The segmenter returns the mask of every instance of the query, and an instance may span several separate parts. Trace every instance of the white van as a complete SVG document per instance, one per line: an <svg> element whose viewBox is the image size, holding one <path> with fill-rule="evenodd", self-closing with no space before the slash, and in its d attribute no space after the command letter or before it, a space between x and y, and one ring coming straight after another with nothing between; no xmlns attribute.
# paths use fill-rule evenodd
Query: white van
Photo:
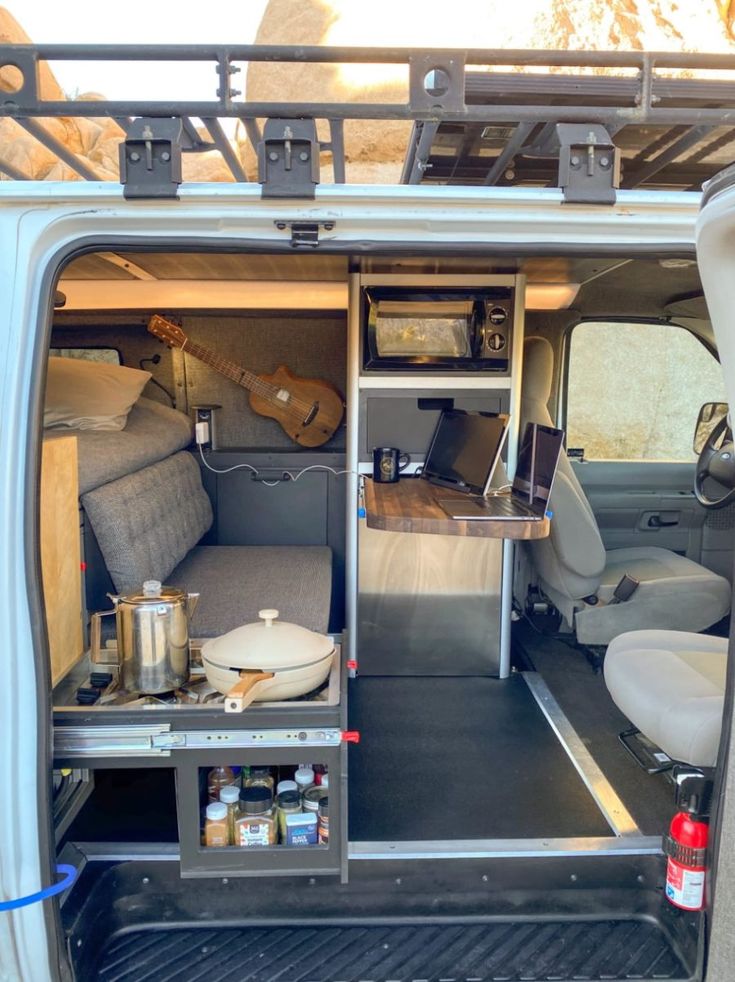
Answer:
<svg viewBox="0 0 735 982"><path fill-rule="evenodd" d="M735 453L727 406L735 378L731 317L735 175L727 171L699 190L730 162L732 96L726 82L682 77L682 70L735 68L725 56L233 47L147 49L1 46L0 61L23 78L0 106L86 180L37 183L0 161L0 454L0 665L0 976L5 979L453 980L732 979L733 842L732 679L726 668L735 527ZM34 79L45 59L99 58L213 61L222 83L216 100L198 103L44 102ZM265 105L234 101L225 82L239 61L404 62L411 81L407 105ZM369 118L410 121L402 185L346 184L341 122ZM100 181L37 120L94 113L122 121L121 185ZM182 183L181 152L223 151L233 183ZM256 182L222 135L219 118L244 119L260 163ZM329 152L336 184L319 183L319 158Z"/></svg>

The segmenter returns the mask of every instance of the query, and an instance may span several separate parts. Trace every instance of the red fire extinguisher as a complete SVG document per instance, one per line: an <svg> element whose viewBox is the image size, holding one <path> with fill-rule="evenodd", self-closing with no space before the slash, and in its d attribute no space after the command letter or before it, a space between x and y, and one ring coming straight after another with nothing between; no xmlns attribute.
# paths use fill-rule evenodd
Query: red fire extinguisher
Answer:
<svg viewBox="0 0 735 982"><path fill-rule="evenodd" d="M706 857L709 829L706 813L710 795L709 783L705 775L692 769L676 768L674 776L678 786L677 804L680 809L672 818L668 835L664 837L664 852L667 857L667 864L665 894L668 900L677 907L689 911L703 910L705 903L705 887Z"/></svg>
<svg viewBox="0 0 735 982"><path fill-rule="evenodd" d="M708 823L681 811L675 814L671 822L669 833L665 840L665 852L668 858L667 865L665 893L669 901L676 906L689 911L698 911L704 908L705 861L708 838Z"/></svg>

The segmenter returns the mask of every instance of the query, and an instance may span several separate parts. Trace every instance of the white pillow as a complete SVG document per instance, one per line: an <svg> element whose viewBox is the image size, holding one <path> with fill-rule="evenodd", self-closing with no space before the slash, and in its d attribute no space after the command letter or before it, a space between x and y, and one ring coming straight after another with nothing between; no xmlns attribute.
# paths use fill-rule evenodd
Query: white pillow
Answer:
<svg viewBox="0 0 735 982"><path fill-rule="evenodd" d="M83 430L121 430L125 427L128 414L151 376L149 372L106 363L72 358L49 357L44 414L44 428L71 428Z"/></svg>

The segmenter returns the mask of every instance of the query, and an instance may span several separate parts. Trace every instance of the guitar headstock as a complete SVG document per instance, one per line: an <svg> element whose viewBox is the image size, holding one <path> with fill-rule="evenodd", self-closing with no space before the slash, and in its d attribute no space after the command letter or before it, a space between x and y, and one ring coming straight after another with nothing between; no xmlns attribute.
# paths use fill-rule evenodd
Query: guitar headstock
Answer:
<svg viewBox="0 0 735 982"><path fill-rule="evenodd" d="M156 314L152 316L148 324L148 331L165 343L175 347L183 348L188 339L181 327L161 316Z"/></svg>

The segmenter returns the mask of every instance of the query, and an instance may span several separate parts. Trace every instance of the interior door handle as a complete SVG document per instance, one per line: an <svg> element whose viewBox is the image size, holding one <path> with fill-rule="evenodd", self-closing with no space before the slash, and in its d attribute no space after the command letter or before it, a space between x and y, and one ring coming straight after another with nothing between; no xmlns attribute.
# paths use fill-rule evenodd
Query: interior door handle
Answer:
<svg viewBox="0 0 735 982"><path fill-rule="evenodd" d="M649 517L647 524L648 527L657 529L677 526L679 523L678 519L667 521L662 520L661 515L653 515Z"/></svg>

